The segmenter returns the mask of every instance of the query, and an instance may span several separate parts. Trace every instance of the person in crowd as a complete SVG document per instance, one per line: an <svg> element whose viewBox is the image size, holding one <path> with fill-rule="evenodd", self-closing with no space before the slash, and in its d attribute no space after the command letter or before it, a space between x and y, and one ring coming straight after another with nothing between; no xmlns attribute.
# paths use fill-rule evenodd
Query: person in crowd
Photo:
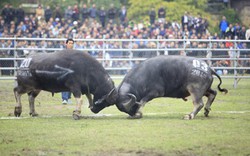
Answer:
<svg viewBox="0 0 250 156"><path fill-rule="evenodd" d="M53 14L53 12L50 7L49 4L46 8L44 14L45 20L47 23L52 16Z"/></svg>
<svg viewBox="0 0 250 156"><path fill-rule="evenodd" d="M158 10L158 19L160 23L164 23L165 21L166 15L166 11L164 7L160 7Z"/></svg>
<svg viewBox="0 0 250 156"><path fill-rule="evenodd" d="M249 27L246 31L245 36L246 41L247 40L250 40L250 24Z"/></svg>
<svg viewBox="0 0 250 156"><path fill-rule="evenodd" d="M16 9L15 14L17 20L16 21L16 25L17 25L22 21L24 20L25 14L24 9L23 11L22 5L19 5L18 9Z"/></svg>
<svg viewBox="0 0 250 156"><path fill-rule="evenodd" d="M105 27L106 15L106 11L105 11L103 6L102 6L99 12L99 19L101 23L103 28Z"/></svg>
<svg viewBox="0 0 250 156"><path fill-rule="evenodd" d="M70 103L69 100L71 97L71 92L63 92L61 93L62 99L62 104L69 104ZM73 49L74 45L74 40L70 38L68 39L67 39L65 43L66 45L66 49Z"/></svg>
<svg viewBox="0 0 250 156"><path fill-rule="evenodd" d="M220 57L225 58L229 58L228 52L224 50L221 50L217 52ZM225 44L224 43L220 43L219 46L220 49L225 49Z"/></svg>
<svg viewBox="0 0 250 156"><path fill-rule="evenodd" d="M79 19L79 13L80 15L79 9L77 4L75 4L73 9L72 20L74 21L78 21Z"/></svg>
<svg viewBox="0 0 250 156"><path fill-rule="evenodd" d="M225 36L226 34L226 38L227 37L230 39L235 39L234 33L235 35L235 30L232 24L228 24L230 25L227 27L225 34L226 32Z"/></svg>
<svg viewBox="0 0 250 156"><path fill-rule="evenodd" d="M96 3L95 5L94 3L90 9L90 17L92 21L96 19L97 15Z"/></svg>
<svg viewBox="0 0 250 156"><path fill-rule="evenodd" d="M61 11L59 6L56 6L55 10L53 14L53 17L54 19L59 18L61 20L63 16L62 17Z"/></svg>
<svg viewBox="0 0 250 156"><path fill-rule="evenodd" d="M42 5L38 5L38 9L37 7L36 12L35 18L36 17L38 21L40 21L42 17L43 19L44 15L44 8L43 10Z"/></svg>
<svg viewBox="0 0 250 156"><path fill-rule="evenodd" d="M1 15L3 17L6 24L9 25L10 23L14 18L15 14L15 10L13 9L11 4L6 4L2 10Z"/></svg>
<svg viewBox="0 0 250 156"><path fill-rule="evenodd" d="M191 31L194 27L194 25L195 21L194 23L195 19L194 21L195 17L193 15L192 16L190 12L188 12L188 31Z"/></svg>
<svg viewBox="0 0 250 156"><path fill-rule="evenodd" d="M220 22L219 27L221 32L220 33L220 38L225 38L226 36L226 31L229 25L229 22L227 21L225 16L223 16L221 21Z"/></svg>
<svg viewBox="0 0 250 156"><path fill-rule="evenodd" d="M57 25L60 23L60 19L58 18L54 18L56 19L51 18L50 23L51 24L52 24L50 27L50 29L52 29Z"/></svg>
<svg viewBox="0 0 250 156"><path fill-rule="evenodd" d="M71 20L72 19L73 11L72 7L70 4L67 8L66 10L65 8L64 16L65 20L69 20L70 19Z"/></svg>
<svg viewBox="0 0 250 156"><path fill-rule="evenodd" d="M245 37L246 31L246 27L244 26L242 26L238 34L238 39L243 40L247 39Z"/></svg>
<svg viewBox="0 0 250 156"><path fill-rule="evenodd" d="M180 30L181 27L179 23L175 20L173 20L172 24L172 28L175 30Z"/></svg>
<svg viewBox="0 0 250 156"><path fill-rule="evenodd" d="M15 20L15 15L16 9L12 7L14 6L11 4L9 6L10 11L9 20L10 22Z"/></svg>
<svg viewBox="0 0 250 156"><path fill-rule="evenodd" d="M202 34L206 34L207 33L209 24L207 19L202 19L201 28L201 32Z"/></svg>
<svg viewBox="0 0 250 156"><path fill-rule="evenodd" d="M155 9L156 8L152 7L149 12L148 14L149 16L151 26L152 25L155 23L156 13Z"/></svg>
<svg viewBox="0 0 250 156"><path fill-rule="evenodd" d="M3 18L5 23L7 24L9 21L8 17L9 15L9 4L5 4L4 8L2 10L1 15Z"/></svg>
<svg viewBox="0 0 250 156"><path fill-rule="evenodd" d="M250 51L247 47L247 43L241 43L242 45L240 48L245 50L243 51L244 50L240 51L240 58L250 58ZM242 65L240 66L247 67L247 64L248 60L241 60L240 64Z"/></svg>
<svg viewBox="0 0 250 156"><path fill-rule="evenodd" d="M124 27L125 23L127 14L127 10L125 6L122 6L122 7L119 13L120 22Z"/></svg>
<svg viewBox="0 0 250 156"><path fill-rule="evenodd" d="M108 22L113 24L114 22L115 24L116 10L113 3L112 4L111 2L110 7L108 10L108 14L107 12L108 16Z"/></svg>
<svg viewBox="0 0 250 156"><path fill-rule="evenodd" d="M200 14L199 13L197 18L196 16L193 20L194 20L194 29L198 32L196 33L201 33L202 30L201 29L202 18Z"/></svg>
<svg viewBox="0 0 250 156"><path fill-rule="evenodd" d="M84 2L83 6L80 11L81 13L82 22L84 23L88 18L89 16L89 9L88 9L86 4Z"/></svg>
<svg viewBox="0 0 250 156"><path fill-rule="evenodd" d="M184 14L181 18L182 30L184 31L186 25L187 28L188 24L188 13L186 10Z"/></svg>
<svg viewBox="0 0 250 156"><path fill-rule="evenodd" d="M233 27L234 29L234 36L238 38L239 38L241 30L242 29L239 23L237 21Z"/></svg>

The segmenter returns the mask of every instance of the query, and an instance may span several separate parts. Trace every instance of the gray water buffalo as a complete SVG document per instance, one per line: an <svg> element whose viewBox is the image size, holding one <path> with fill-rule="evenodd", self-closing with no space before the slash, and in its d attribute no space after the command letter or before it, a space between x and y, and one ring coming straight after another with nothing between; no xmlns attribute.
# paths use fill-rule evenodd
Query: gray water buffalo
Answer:
<svg viewBox="0 0 250 156"><path fill-rule="evenodd" d="M205 106L205 116L207 117L210 111L211 104L212 104L216 96L217 92L211 89L211 87L213 80L213 75L217 76L220 81L218 87L219 91L227 93L227 89L221 89L220 86L222 82L220 77L203 61L196 58L179 56L156 56L158 57L151 58L147 60L130 70L121 83L118 87L118 98L116 102L117 108L121 111L129 114L131 118L142 118L142 109L147 102L155 98L160 97L164 97L181 98L186 101L188 96L191 96L193 103L194 107L193 111L189 114L184 116L184 119L193 119L199 111L203 108L204 104L202 98L205 95L208 99ZM94 105L94 107L104 107L102 106Z"/></svg>
<svg viewBox="0 0 250 156"><path fill-rule="evenodd" d="M80 51L74 50L63 50L58 52L50 53L45 53L32 55L28 57L22 62L18 71L17 72L17 85L14 89L15 99L16 97L17 105L14 111L14 115L18 117L22 114L21 95L27 93L29 98L30 114L32 116L37 116L34 103L35 99L41 90L47 91L53 94L58 92L67 91L71 91L76 99L76 109L73 113L73 119L80 119L82 100L82 95L86 95L88 99L90 108L93 108L93 103L108 106L113 105L116 100L117 96L117 91L112 80L108 74L99 62L94 58L88 54ZM95 97L92 100L92 94Z"/></svg>

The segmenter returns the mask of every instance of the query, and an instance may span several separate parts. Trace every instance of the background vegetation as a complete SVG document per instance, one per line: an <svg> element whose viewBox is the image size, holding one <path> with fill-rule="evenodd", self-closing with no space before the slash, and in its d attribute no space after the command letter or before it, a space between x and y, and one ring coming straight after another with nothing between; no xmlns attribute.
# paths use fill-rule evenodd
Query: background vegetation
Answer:
<svg viewBox="0 0 250 156"><path fill-rule="evenodd" d="M233 9L227 8L222 5L218 8L217 14L211 13L217 8L208 5L208 0L145 0L100 0L55 0L51 1L45 0L11 0L13 1L5 0L1 0L0 5L2 9L5 3L11 3L15 7L21 4L26 3L38 3L44 6L50 5L52 9L59 5L63 11L69 5L78 4L80 8L84 2L90 6L94 3L97 5L97 8L104 6L107 10L112 2L116 8L120 9L123 4L128 8L128 19L138 22L149 20L148 12L153 6L156 11L161 7L165 7L167 14L166 18L169 22L175 20L179 22L181 21L181 17L185 11L190 11L191 15L196 16L200 13L202 17L207 19L209 23L209 30L213 33L219 31L218 26L222 15L225 15L230 23L234 23L237 22L241 23L236 13Z"/></svg>
<svg viewBox="0 0 250 156"><path fill-rule="evenodd" d="M1 155L76 155L85 155L94 156L98 155L107 156L142 156L146 155L155 156L179 156L202 155L232 155L237 156L250 155L250 138L249 134L250 128L250 79L243 79L239 82L237 90L233 88L233 79L223 79L222 87L227 88L230 92L226 95L218 93L213 105L210 117L205 118L202 110L195 119L190 121L182 120L183 115L188 113L193 109L192 103L190 99L186 102L180 99L162 98L156 99L146 104L144 111L144 118L137 120L132 120L126 119L127 115L121 112L114 106L105 109L98 114L93 115L87 107L85 98L83 109L83 118L78 121L72 120L72 112L75 108L75 105L61 105L61 101L60 94L55 94L55 97L51 97L51 93L43 92L37 97L36 110L40 116L35 118L29 117L28 113L29 111L26 94L23 97L23 112L20 118L13 117L13 112L15 104L14 96L12 90L14 86L14 81L4 80L0 81L0 151ZM218 83L217 79L213 84L214 89ZM119 80L116 85L121 81Z"/></svg>

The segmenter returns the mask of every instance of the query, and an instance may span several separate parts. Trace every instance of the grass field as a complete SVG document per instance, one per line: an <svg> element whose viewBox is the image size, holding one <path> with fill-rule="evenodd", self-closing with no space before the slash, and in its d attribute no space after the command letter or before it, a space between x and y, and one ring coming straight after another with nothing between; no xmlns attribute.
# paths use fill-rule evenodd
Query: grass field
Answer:
<svg viewBox="0 0 250 156"><path fill-rule="evenodd" d="M61 105L60 93L52 97L50 93L42 92L38 97L36 103L36 110L40 117L33 118L28 115L29 109L26 95L23 96L23 112L20 118L15 118L13 114L15 103L13 92L14 81L6 80L0 81L0 155L5 156L9 155L14 156L18 156L29 155L33 156L56 155L72 155L83 156L87 155L94 156L98 155L105 156L142 156L146 155L159 156L222 156L226 156L230 155L235 156L250 156L250 79L242 79L239 83L237 89L233 88L233 79L223 79L222 87L228 89L229 93L225 95L219 92L212 106L212 110L209 117L205 118L202 110L194 120L188 121L182 119L183 115L188 114L193 108L192 103L189 99L186 103L180 99L162 98L156 99L148 103L143 112L145 117L135 120L127 119L127 115L121 112L114 106L105 109L98 114L94 115L88 108L85 97L81 120L76 121L72 119L72 112L75 108L75 104L67 105ZM213 84L214 89L218 83L217 78ZM116 84L120 83L117 80Z"/></svg>

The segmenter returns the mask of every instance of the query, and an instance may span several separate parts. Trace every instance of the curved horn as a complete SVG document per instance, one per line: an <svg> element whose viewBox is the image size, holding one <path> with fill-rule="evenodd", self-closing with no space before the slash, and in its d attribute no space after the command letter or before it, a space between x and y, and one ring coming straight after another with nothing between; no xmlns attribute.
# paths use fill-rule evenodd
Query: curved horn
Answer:
<svg viewBox="0 0 250 156"><path fill-rule="evenodd" d="M123 105L126 110L130 110L131 107L135 104L136 104L136 96L133 94L127 94L130 98L131 99L127 102L123 104Z"/></svg>
<svg viewBox="0 0 250 156"><path fill-rule="evenodd" d="M115 88L113 88L108 94L108 98L115 90Z"/></svg>
<svg viewBox="0 0 250 156"><path fill-rule="evenodd" d="M117 93L116 88L113 88L108 94L103 96L102 98L95 102L95 105L97 105L105 101L103 100L105 100L110 104L114 104L117 99L118 91Z"/></svg>
<svg viewBox="0 0 250 156"><path fill-rule="evenodd" d="M113 88L108 94L106 98L106 101L111 104L114 104L116 101L118 97L118 93L116 89L117 88Z"/></svg>

